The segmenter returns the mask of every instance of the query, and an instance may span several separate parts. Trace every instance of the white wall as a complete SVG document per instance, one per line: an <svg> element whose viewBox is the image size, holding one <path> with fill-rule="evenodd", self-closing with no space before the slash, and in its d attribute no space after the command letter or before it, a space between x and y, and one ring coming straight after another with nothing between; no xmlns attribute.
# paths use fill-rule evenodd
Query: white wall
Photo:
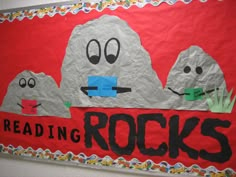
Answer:
<svg viewBox="0 0 236 177"><path fill-rule="evenodd" d="M37 160L20 160L17 158L11 159L13 158L0 157L0 177L112 177L121 177L119 176L126 177L141 177L145 176L149 177L155 176L162 177L166 177L171 176L169 174L142 172L134 170L112 169L108 167L107 168L99 169L98 167L94 166L93 168L83 167L72 165L65 165L65 163L50 163L46 161L42 162ZM178 175L173 175L176 177L181 177Z"/></svg>
<svg viewBox="0 0 236 177"><path fill-rule="evenodd" d="M19 10L31 8L38 8L50 5L65 4L72 4L77 2L81 2L81 0L0 0L0 12L5 12Z"/></svg>

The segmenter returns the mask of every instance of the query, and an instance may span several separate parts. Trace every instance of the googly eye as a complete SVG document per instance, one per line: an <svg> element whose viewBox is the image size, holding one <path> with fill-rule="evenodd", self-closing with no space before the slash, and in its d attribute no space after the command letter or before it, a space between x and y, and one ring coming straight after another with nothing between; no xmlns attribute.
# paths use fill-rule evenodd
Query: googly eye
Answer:
<svg viewBox="0 0 236 177"><path fill-rule="evenodd" d="M22 88L26 87L26 80L23 78L22 77L19 81L19 86Z"/></svg>
<svg viewBox="0 0 236 177"><path fill-rule="evenodd" d="M34 78L30 78L28 81L28 85L30 88L34 88L36 84L36 82Z"/></svg>
<svg viewBox="0 0 236 177"><path fill-rule="evenodd" d="M95 39L93 39L89 41L86 48L86 53L87 57L90 62L90 63L94 64L98 64L100 60L101 56L101 47L99 41ZM93 46L93 51L90 50L90 48L92 48ZM91 55L92 51L94 54Z"/></svg>
<svg viewBox="0 0 236 177"><path fill-rule="evenodd" d="M112 38L108 40L105 45L104 51L106 60L107 60L107 62L111 64L115 63L115 62L117 59L119 55L120 49L120 44L119 40L115 38ZM115 53L111 53L111 50L109 54L108 55L108 50L109 46L113 46L113 47L117 46L114 52Z"/></svg>

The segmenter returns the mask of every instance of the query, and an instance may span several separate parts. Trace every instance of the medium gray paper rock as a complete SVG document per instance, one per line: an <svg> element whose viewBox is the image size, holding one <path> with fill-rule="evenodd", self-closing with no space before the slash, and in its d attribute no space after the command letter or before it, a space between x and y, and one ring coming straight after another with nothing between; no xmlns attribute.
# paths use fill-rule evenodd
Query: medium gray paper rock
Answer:
<svg viewBox="0 0 236 177"><path fill-rule="evenodd" d="M164 95L162 85L154 70L153 70L150 57L148 53L141 44L138 34L130 28L126 22L115 16L105 15L97 19L75 27L70 37L62 67L62 80L60 86L65 95L66 101L70 101L74 107L113 107L136 108L166 108L168 107L163 100L167 100L166 96Z"/></svg>
<svg viewBox="0 0 236 177"><path fill-rule="evenodd" d="M48 76L43 73L36 74L31 71L24 71L19 74L16 77L9 85L7 93L5 96L0 110L6 112L10 112L24 115L37 116L55 116L69 118L70 116L70 112L68 108L64 105L63 98L58 87L52 77Z"/></svg>
<svg viewBox="0 0 236 177"><path fill-rule="evenodd" d="M176 62L170 71L165 89L167 94L169 95L169 100L170 104L174 109L193 110L208 110L208 105L207 107L205 95L206 93L213 94L215 88L219 89L218 93L222 93L222 91L226 86L223 73L216 61L213 58L203 51L203 49L197 46L191 46L191 47L180 53L178 57Z"/></svg>

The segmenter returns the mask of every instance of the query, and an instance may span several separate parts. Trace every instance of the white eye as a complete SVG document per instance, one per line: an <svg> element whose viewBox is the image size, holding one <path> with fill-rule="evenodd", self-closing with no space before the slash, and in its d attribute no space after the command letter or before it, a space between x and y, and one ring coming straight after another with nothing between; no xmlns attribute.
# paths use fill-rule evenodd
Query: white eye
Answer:
<svg viewBox="0 0 236 177"><path fill-rule="evenodd" d="M107 62L111 64L115 63L116 59L117 60L120 50L120 44L119 40L115 38L112 38L110 39L106 42L104 51L106 60L107 60ZM113 52L116 54L114 54L110 52L110 54L108 54L108 49L109 47L116 48L116 52Z"/></svg>
<svg viewBox="0 0 236 177"><path fill-rule="evenodd" d="M28 86L31 88L35 87L36 84L35 79L31 78L28 80Z"/></svg>
<svg viewBox="0 0 236 177"><path fill-rule="evenodd" d="M23 88L26 86L26 80L23 78L22 77L19 81L19 86Z"/></svg>
<svg viewBox="0 0 236 177"><path fill-rule="evenodd" d="M89 61L93 64L98 64L100 60L101 56L101 49L99 41L95 40L97 39L92 39L92 41L91 39L87 45L86 50L86 54ZM94 54L90 55L92 54L90 53L96 53Z"/></svg>

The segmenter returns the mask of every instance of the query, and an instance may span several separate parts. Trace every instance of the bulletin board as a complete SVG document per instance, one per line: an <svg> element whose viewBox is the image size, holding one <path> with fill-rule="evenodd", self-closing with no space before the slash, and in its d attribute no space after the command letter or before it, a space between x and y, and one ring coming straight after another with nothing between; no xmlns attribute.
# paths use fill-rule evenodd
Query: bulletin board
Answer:
<svg viewBox="0 0 236 177"><path fill-rule="evenodd" d="M234 58L236 47L236 1L228 0L195 0L154 0L138 1L134 0L116 1L109 0L96 3L84 3L27 10L0 14L1 53L0 80L0 153L8 156L68 163L81 164L91 167L108 167L118 169L138 170L155 173L189 174L195 176L236 176L236 140L235 133L236 127L235 90L235 70L236 62Z"/></svg>

